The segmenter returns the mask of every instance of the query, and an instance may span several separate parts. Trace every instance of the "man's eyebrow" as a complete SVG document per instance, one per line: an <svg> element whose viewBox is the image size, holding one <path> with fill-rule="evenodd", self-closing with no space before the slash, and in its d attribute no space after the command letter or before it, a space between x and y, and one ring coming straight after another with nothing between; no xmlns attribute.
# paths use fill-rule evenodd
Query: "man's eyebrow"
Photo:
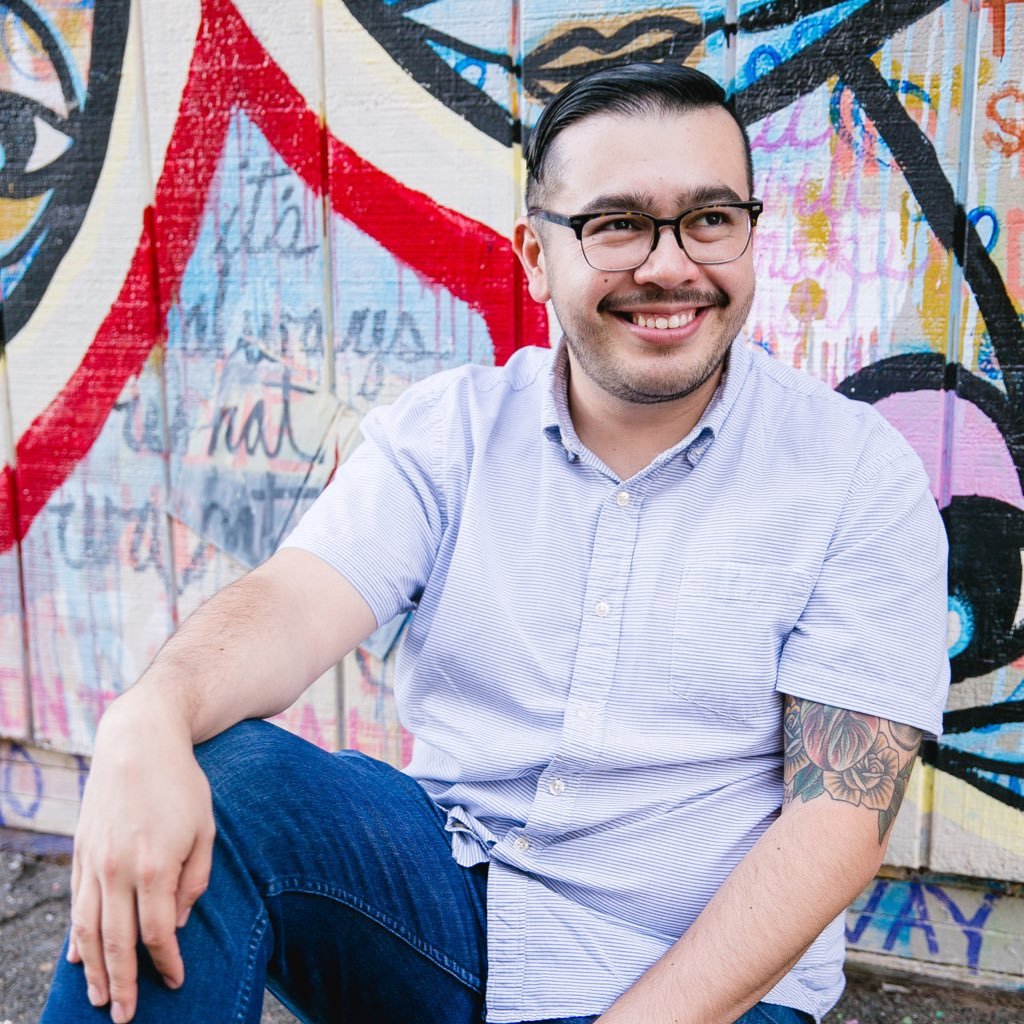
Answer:
<svg viewBox="0 0 1024 1024"><path fill-rule="evenodd" d="M655 204L653 196L646 192L609 192L595 197L585 204L578 212L582 214L609 211L632 211L645 212L653 208Z"/></svg>
<svg viewBox="0 0 1024 1024"><path fill-rule="evenodd" d="M651 212L657 204L652 194L647 192L610 192L596 196L588 202L577 212L581 214L624 211ZM728 186L717 185L715 186L704 186L677 193L676 198L677 212L694 207L743 201L741 196Z"/></svg>

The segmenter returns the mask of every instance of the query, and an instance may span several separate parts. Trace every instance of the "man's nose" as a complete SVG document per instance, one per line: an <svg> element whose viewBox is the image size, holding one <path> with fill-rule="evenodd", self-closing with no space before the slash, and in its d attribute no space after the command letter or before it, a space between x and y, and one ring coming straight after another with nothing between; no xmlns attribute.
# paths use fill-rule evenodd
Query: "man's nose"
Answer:
<svg viewBox="0 0 1024 1024"><path fill-rule="evenodd" d="M634 271L634 278L639 283L649 282L663 285L667 282L675 283L696 279L701 274L701 264L694 262L679 243L671 225L658 226L656 243L645 262Z"/></svg>

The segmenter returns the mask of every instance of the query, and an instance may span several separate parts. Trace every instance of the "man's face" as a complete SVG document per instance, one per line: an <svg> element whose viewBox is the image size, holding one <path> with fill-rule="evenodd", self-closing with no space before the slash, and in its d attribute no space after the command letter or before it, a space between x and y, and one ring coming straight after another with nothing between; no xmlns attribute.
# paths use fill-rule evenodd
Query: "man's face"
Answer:
<svg viewBox="0 0 1024 1024"><path fill-rule="evenodd" d="M630 271L596 271L586 261L572 229L534 219L517 224L516 247L527 271L531 294L537 301L551 300L568 345L573 373L581 372L607 395L632 404L669 402L715 386L725 355L748 315L755 291L751 246L734 262L716 265L695 264L679 248L670 228L661 228L657 246L642 266ZM549 155L543 206L562 215L615 210L634 210L665 218L702 203L749 200L743 141L727 111L712 109L639 115L598 114L570 126L558 136Z"/></svg>

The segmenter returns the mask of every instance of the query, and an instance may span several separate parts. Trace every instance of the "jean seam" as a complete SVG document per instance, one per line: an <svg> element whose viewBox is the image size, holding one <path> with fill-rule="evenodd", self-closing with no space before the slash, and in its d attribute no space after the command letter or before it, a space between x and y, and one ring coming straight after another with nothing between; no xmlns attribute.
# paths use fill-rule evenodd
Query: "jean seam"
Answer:
<svg viewBox="0 0 1024 1024"><path fill-rule="evenodd" d="M477 992L483 991L482 979L468 971L441 950L424 940L401 923L358 896L331 884L292 878L276 879L268 885L264 894L266 898L273 898L287 892L295 892L320 895L336 900L378 924L397 938L405 942L462 983Z"/></svg>
<svg viewBox="0 0 1024 1024"><path fill-rule="evenodd" d="M240 987L238 1000L234 1019L238 1024L242 1024L246 1021L254 990L255 962L269 922L267 915L261 911L258 915L250 937L246 960L244 980Z"/></svg>

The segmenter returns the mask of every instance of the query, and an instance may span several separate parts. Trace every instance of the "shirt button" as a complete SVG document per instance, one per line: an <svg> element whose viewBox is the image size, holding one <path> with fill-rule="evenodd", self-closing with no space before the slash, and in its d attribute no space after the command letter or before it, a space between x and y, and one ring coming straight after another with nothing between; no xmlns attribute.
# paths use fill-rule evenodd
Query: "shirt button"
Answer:
<svg viewBox="0 0 1024 1024"><path fill-rule="evenodd" d="M550 781L547 788L552 795L559 795L563 793L566 787L564 781L558 777Z"/></svg>
<svg viewBox="0 0 1024 1024"><path fill-rule="evenodd" d="M591 717L591 709L584 705L578 707L576 714L580 720L588 721Z"/></svg>
<svg viewBox="0 0 1024 1024"><path fill-rule="evenodd" d="M621 491L616 495L615 500L616 505L621 508L628 506L630 502L630 495L625 491Z"/></svg>
<svg viewBox="0 0 1024 1024"><path fill-rule="evenodd" d="M517 852L524 853L529 850L530 846L529 840L522 836L517 838L513 844L514 848Z"/></svg>
<svg viewBox="0 0 1024 1024"><path fill-rule="evenodd" d="M610 606L606 601L602 600L596 603L594 610L595 615L602 618L607 616L610 611Z"/></svg>

